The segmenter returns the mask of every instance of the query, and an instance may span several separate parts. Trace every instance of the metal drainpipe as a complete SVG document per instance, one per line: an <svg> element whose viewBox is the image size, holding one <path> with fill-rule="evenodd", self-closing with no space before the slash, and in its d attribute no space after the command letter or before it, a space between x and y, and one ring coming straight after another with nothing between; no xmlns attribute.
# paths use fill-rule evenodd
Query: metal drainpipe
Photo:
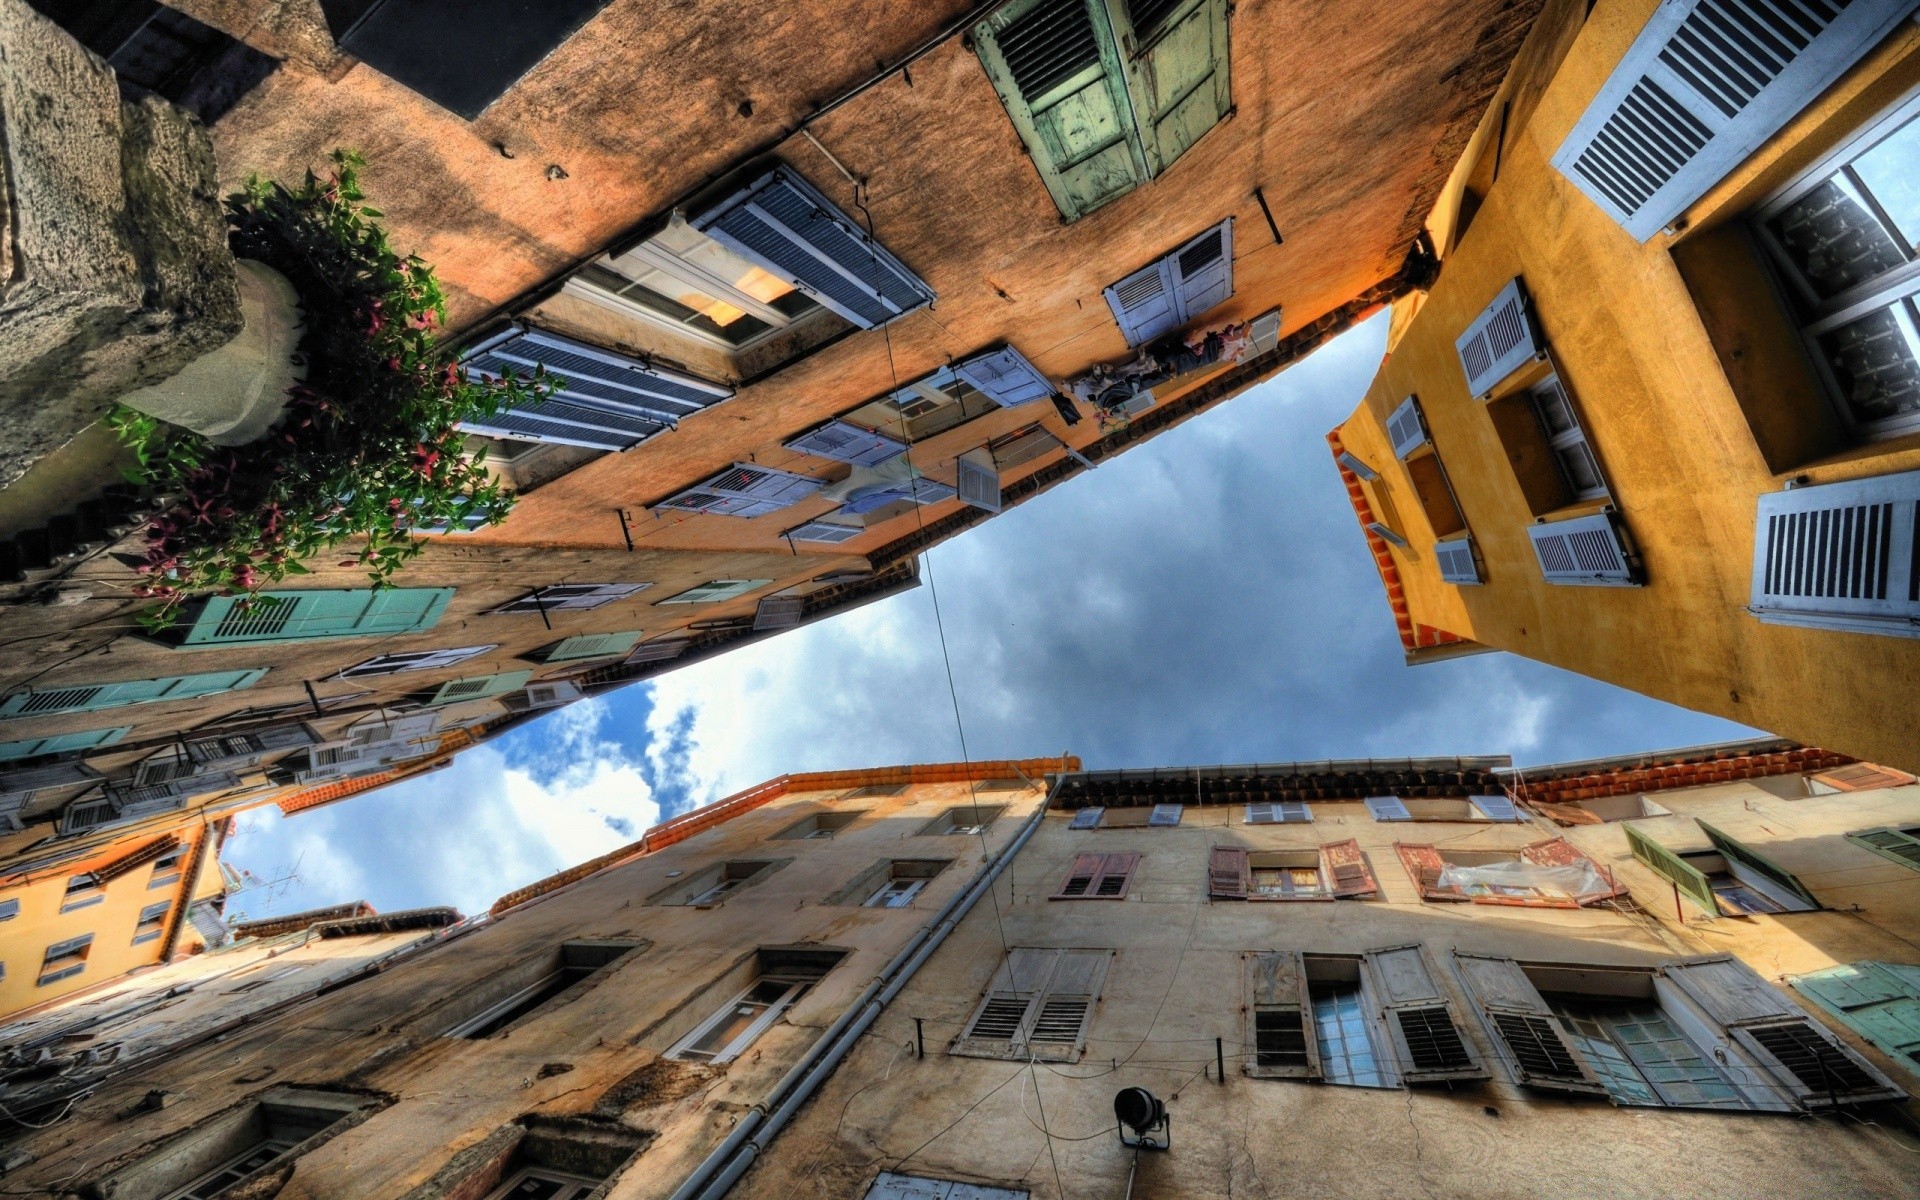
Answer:
<svg viewBox="0 0 1920 1200"><path fill-rule="evenodd" d="M800 1107L841 1062L864 1032L991 886L1043 821L1050 799L1050 792L1025 826L970 888L957 895L896 955L762 1102L747 1114L723 1143L715 1149L673 1194L670 1200L716 1200L725 1195Z"/></svg>

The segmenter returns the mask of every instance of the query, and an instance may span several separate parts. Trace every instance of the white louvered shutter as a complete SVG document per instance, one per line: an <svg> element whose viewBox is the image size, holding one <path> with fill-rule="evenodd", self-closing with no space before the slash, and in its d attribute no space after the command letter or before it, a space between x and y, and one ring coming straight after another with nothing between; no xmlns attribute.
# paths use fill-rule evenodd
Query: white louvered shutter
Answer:
<svg viewBox="0 0 1920 1200"><path fill-rule="evenodd" d="M1081 830L1090 829L1098 827L1104 814L1104 807L1094 806L1080 809L1076 812L1070 823L1070 829Z"/></svg>
<svg viewBox="0 0 1920 1200"><path fill-rule="evenodd" d="M1277 802L1276 807L1280 821L1287 823L1310 823L1313 819L1309 805L1304 801L1289 800Z"/></svg>
<svg viewBox="0 0 1920 1200"><path fill-rule="evenodd" d="M1180 824L1184 811L1184 804L1155 804L1153 808L1148 821L1150 826L1176 826Z"/></svg>
<svg viewBox="0 0 1920 1200"><path fill-rule="evenodd" d="M1453 952L1456 973L1478 1006L1518 1083L1532 1087L1581 1094L1607 1095L1607 1089L1596 1079L1579 1051L1568 1039L1532 982L1514 959Z"/></svg>
<svg viewBox="0 0 1920 1200"><path fill-rule="evenodd" d="M805 607L804 599L799 596L770 596L760 601L756 609L753 627L756 631L788 629L799 625L804 615Z"/></svg>
<svg viewBox="0 0 1920 1200"><path fill-rule="evenodd" d="M1471 395L1483 399L1491 389L1541 352L1541 342L1537 334L1528 299L1521 280L1517 277L1509 282L1456 341L1456 349Z"/></svg>
<svg viewBox="0 0 1920 1200"><path fill-rule="evenodd" d="M1149 265L1105 289L1105 295L1121 332L1130 346L1143 345L1180 324L1176 286L1169 263L1163 260Z"/></svg>
<svg viewBox="0 0 1920 1200"><path fill-rule="evenodd" d="M956 480L958 495L966 504L992 512L999 512L1002 508L1002 492L999 471L990 453L981 448L962 455L956 460Z"/></svg>
<svg viewBox="0 0 1920 1200"><path fill-rule="evenodd" d="M1379 821L1411 821L1411 814L1400 799L1394 796L1376 796L1365 798L1364 802L1374 820Z"/></svg>
<svg viewBox="0 0 1920 1200"><path fill-rule="evenodd" d="M1499 822L1519 822L1525 819L1510 799L1504 796L1482 795L1469 798L1470 804L1488 820Z"/></svg>
<svg viewBox="0 0 1920 1200"><path fill-rule="evenodd" d="M1170 256L1179 297L1179 323L1183 324L1198 317L1232 295L1232 222L1230 218L1191 241Z"/></svg>
<svg viewBox="0 0 1920 1200"><path fill-rule="evenodd" d="M1668 0L1660 5L1551 160L1554 167L1633 236L1643 242L1670 223L1783 126L1912 11L1912 5L1895 0Z"/></svg>
<svg viewBox="0 0 1920 1200"><path fill-rule="evenodd" d="M1766 494L1759 498L1749 609L1764 622L1920 638L1920 499L1920 470Z"/></svg>
<svg viewBox="0 0 1920 1200"><path fill-rule="evenodd" d="M672 660L683 654L689 643L688 639L682 638L643 643L635 647L623 662L628 665Z"/></svg>
<svg viewBox="0 0 1920 1200"><path fill-rule="evenodd" d="M786 443L786 449L861 466L875 466L905 452L908 444L895 438L839 420L834 420L823 426Z"/></svg>
<svg viewBox="0 0 1920 1200"><path fill-rule="evenodd" d="M1637 586L1638 582L1621 537L1609 513L1602 512L1572 519L1536 524L1527 528L1543 575L1548 582L1565 585Z"/></svg>
<svg viewBox="0 0 1920 1200"><path fill-rule="evenodd" d="M760 516L789 506L816 493L824 484L811 477L755 464L734 463L731 467L699 485L656 504L655 509L748 517Z"/></svg>
<svg viewBox="0 0 1920 1200"><path fill-rule="evenodd" d="M1052 385L1014 348L1008 346L978 354L956 364L952 369L962 379L1001 406L1010 408L1048 397L1055 391Z"/></svg>
<svg viewBox="0 0 1920 1200"><path fill-rule="evenodd" d="M1436 543L1434 553L1441 577L1446 582L1469 585L1482 583L1470 536Z"/></svg>
<svg viewBox="0 0 1920 1200"><path fill-rule="evenodd" d="M931 302L934 294L926 284L790 167L779 166L691 222L697 228L861 327L872 328Z"/></svg>
<svg viewBox="0 0 1920 1200"><path fill-rule="evenodd" d="M1386 425L1389 438L1396 456L1403 459L1428 442L1430 438L1416 397L1410 395L1389 415Z"/></svg>
<svg viewBox="0 0 1920 1200"><path fill-rule="evenodd" d="M828 544L838 544L854 539L866 531L864 526L843 524L817 518L785 531L784 536L796 542L810 542Z"/></svg>

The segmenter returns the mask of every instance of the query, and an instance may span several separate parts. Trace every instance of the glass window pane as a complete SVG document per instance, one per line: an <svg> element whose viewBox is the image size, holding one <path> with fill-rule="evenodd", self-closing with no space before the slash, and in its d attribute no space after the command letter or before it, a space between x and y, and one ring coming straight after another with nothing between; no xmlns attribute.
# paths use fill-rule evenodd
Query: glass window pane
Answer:
<svg viewBox="0 0 1920 1200"><path fill-rule="evenodd" d="M1660 1099L1625 1052L1611 1040L1606 1024L1594 1012L1577 1002L1556 999L1551 1005L1568 1035L1613 1097L1626 1104L1660 1105Z"/></svg>
<svg viewBox="0 0 1920 1200"><path fill-rule="evenodd" d="M1916 360L1910 301L1902 300L1818 337L1819 348L1836 376L1842 398L1857 423L1873 423L1920 412L1920 360Z"/></svg>
<svg viewBox="0 0 1920 1200"><path fill-rule="evenodd" d="M1550 439L1575 429L1576 425L1563 389L1557 378L1549 378L1531 391L1537 412Z"/></svg>
<svg viewBox="0 0 1920 1200"><path fill-rule="evenodd" d="M1361 1003L1361 990L1358 983L1316 984L1311 987L1312 1005L1323 1080L1327 1082L1357 1086L1387 1086L1387 1080L1380 1068L1368 1028L1367 1018Z"/></svg>
<svg viewBox="0 0 1920 1200"><path fill-rule="evenodd" d="M1920 119L1911 120L1858 158L1853 165L1856 173L1911 247L1920 241Z"/></svg>
<svg viewBox="0 0 1920 1200"><path fill-rule="evenodd" d="M1818 185L1769 221L1769 229L1807 283L1823 300L1904 264L1908 257L1843 173Z"/></svg>
<svg viewBox="0 0 1920 1200"><path fill-rule="evenodd" d="M1604 493L1605 487L1590 449L1584 441L1556 448L1555 454L1567 479L1570 488L1578 498L1587 498Z"/></svg>

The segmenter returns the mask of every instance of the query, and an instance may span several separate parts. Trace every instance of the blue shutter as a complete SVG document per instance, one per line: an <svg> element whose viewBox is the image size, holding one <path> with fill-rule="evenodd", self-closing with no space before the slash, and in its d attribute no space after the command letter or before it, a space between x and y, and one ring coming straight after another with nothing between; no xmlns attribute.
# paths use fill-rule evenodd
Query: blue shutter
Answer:
<svg viewBox="0 0 1920 1200"><path fill-rule="evenodd" d="M852 540L865 532L865 526L844 524L823 519L816 519L804 523L784 532L783 536L795 542L811 542L829 544L836 544Z"/></svg>
<svg viewBox="0 0 1920 1200"><path fill-rule="evenodd" d="M907 448L907 442L836 419L823 426L786 443L786 448L797 452L868 467L875 466L904 452Z"/></svg>
<svg viewBox="0 0 1920 1200"><path fill-rule="evenodd" d="M1231 217L1158 260L1105 289L1104 294L1128 345L1139 346L1183 325L1229 297L1232 292L1232 224Z"/></svg>
<svg viewBox="0 0 1920 1200"><path fill-rule="evenodd" d="M1155 804L1153 808L1148 821L1149 826L1176 826L1180 824L1184 810L1184 804Z"/></svg>
<svg viewBox="0 0 1920 1200"><path fill-rule="evenodd" d="M1610 513L1601 512L1581 517L1532 525L1528 530L1543 576L1548 582L1562 585L1639 586L1639 580L1628 556L1620 533Z"/></svg>
<svg viewBox="0 0 1920 1200"><path fill-rule="evenodd" d="M1403 460L1414 451L1425 445L1431 440L1416 398L1410 395L1388 416L1386 427L1394 453Z"/></svg>
<svg viewBox="0 0 1920 1200"><path fill-rule="evenodd" d="M692 221L692 225L863 328L876 327L934 300L931 289L790 167L780 166L756 179L752 184Z"/></svg>
<svg viewBox="0 0 1920 1200"><path fill-rule="evenodd" d="M1471 805L1490 821L1501 822L1521 822L1526 819L1509 798L1503 796L1484 795L1469 797Z"/></svg>
<svg viewBox="0 0 1920 1200"><path fill-rule="evenodd" d="M1435 558L1443 581L1464 585L1474 585L1482 582L1477 563L1475 559L1471 537L1460 537L1455 539L1436 543L1434 549Z"/></svg>
<svg viewBox="0 0 1920 1200"><path fill-rule="evenodd" d="M758 603L753 624L754 631L781 630L794 627L800 624L805 614L804 598L799 596L768 596Z"/></svg>
<svg viewBox="0 0 1920 1200"><path fill-rule="evenodd" d="M130 732L131 727L115 727L0 743L0 762L91 749L114 744Z"/></svg>
<svg viewBox="0 0 1920 1200"><path fill-rule="evenodd" d="M1105 289L1104 294L1121 332L1130 346L1141 346L1179 325L1178 292L1168 263L1163 260L1147 266Z"/></svg>
<svg viewBox="0 0 1920 1200"><path fill-rule="evenodd" d="M1001 406L1010 408L1048 397L1054 393L1054 388L1043 375L1014 348L1007 346L975 355L954 365L953 370L962 379Z"/></svg>
<svg viewBox="0 0 1920 1200"><path fill-rule="evenodd" d="M1529 302L1520 279L1516 278L1508 283L1487 307L1456 340L1456 352L1466 377L1469 393L1481 399L1516 370L1542 353L1542 344L1536 330Z"/></svg>
<svg viewBox="0 0 1920 1200"><path fill-rule="evenodd" d="M1920 539L1920 470L1766 494L1759 497L1749 610L1763 622L1904 637L1920 637L1920 570L1915 566Z"/></svg>
<svg viewBox="0 0 1920 1200"><path fill-rule="evenodd" d="M259 593L249 604L247 597L210 597L202 602L191 624L179 635L182 648L218 645L282 643L321 638L385 635L431 629L455 593L453 588L427 589L390 588Z"/></svg>
<svg viewBox="0 0 1920 1200"><path fill-rule="evenodd" d="M1081 830L1096 828L1100 825L1104 812L1104 807L1100 806L1081 808L1075 814L1070 823L1070 829Z"/></svg>
<svg viewBox="0 0 1920 1200"><path fill-rule="evenodd" d="M726 470L706 481L654 505L654 509L747 517L756 517L785 508L818 492L824 483L811 477L755 464L735 463Z"/></svg>
<svg viewBox="0 0 1920 1200"><path fill-rule="evenodd" d="M553 393L541 400L463 421L460 428L469 432L512 439L560 443L607 450L624 450L733 395L731 388L557 334L515 326L469 350L463 365L476 376L493 380L509 373L525 379L541 368Z"/></svg>
<svg viewBox="0 0 1920 1200"><path fill-rule="evenodd" d="M974 450L962 455L956 460L956 489L960 499L969 505L992 512L999 512L1002 508L1002 489L999 471L990 453L984 450Z"/></svg>
<svg viewBox="0 0 1920 1200"><path fill-rule="evenodd" d="M1689 207L1781 128L1911 12L1913 5L1898 0L1664 0L1553 157L1552 165L1639 241L1646 241Z"/></svg>
<svg viewBox="0 0 1920 1200"><path fill-rule="evenodd" d="M1408 821L1412 819L1409 811L1398 797L1390 796L1365 797L1364 803L1375 821Z"/></svg>
<svg viewBox="0 0 1920 1200"><path fill-rule="evenodd" d="M1232 264L1232 219L1228 218L1169 255L1178 292L1180 317L1179 323L1184 324L1200 316L1231 296L1233 289Z"/></svg>
<svg viewBox="0 0 1920 1200"><path fill-rule="evenodd" d="M1373 481L1379 477L1379 473L1350 452L1344 450L1336 456L1339 464L1344 467L1362 481Z"/></svg>
<svg viewBox="0 0 1920 1200"><path fill-rule="evenodd" d="M140 703L197 698L250 687L267 673L267 667L108 683L48 686L17 692L0 699L0 718L53 715L60 713L92 711Z"/></svg>

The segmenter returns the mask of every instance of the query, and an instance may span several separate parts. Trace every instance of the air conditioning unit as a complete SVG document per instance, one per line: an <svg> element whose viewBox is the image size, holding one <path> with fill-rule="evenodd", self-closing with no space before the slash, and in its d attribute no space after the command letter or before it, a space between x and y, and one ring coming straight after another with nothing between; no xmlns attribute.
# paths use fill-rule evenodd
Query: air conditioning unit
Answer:
<svg viewBox="0 0 1920 1200"><path fill-rule="evenodd" d="M532 684L520 692L505 695L501 701L510 711L524 712L561 706L583 698L584 692L575 684L566 680Z"/></svg>

